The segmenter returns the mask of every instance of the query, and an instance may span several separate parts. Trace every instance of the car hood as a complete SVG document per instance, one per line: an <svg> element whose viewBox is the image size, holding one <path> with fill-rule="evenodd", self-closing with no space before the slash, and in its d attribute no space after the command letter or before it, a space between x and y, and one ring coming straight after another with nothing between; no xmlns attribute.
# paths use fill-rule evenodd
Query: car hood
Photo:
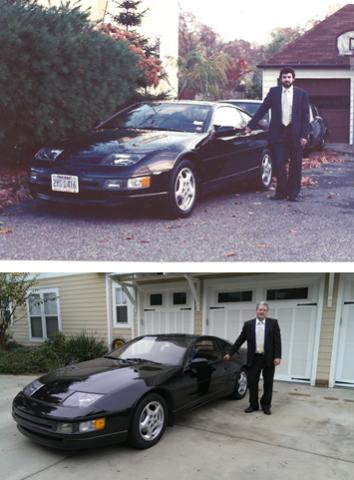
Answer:
<svg viewBox="0 0 354 480"><path fill-rule="evenodd" d="M205 134L197 134L185 132L117 129L115 130L95 130L75 138L68 139L51 147L54 149L63 150L56 160L58 162L70 160L83 161L91 163L98 163L104 158L113 153L127 153L145 156L151 153L156 152L167 151L173 153L177 153L187 146L191 148L205 137Z"/></svg>
<svg viewBox="0 0 354 480"><path fill-rule="evenodd" d="M109 394L122 389L122 390L139 381L145 383L146 386L152 386L159 385L167 380L175 374L181 367L176 366L157 364L146 361L138 361L124 362L107 358L101 358L84 362L62 368L54 371L38 379L44 385L36 391L32 396L33 399L53 404L60 404L75 391L102 394Z"/></svg>

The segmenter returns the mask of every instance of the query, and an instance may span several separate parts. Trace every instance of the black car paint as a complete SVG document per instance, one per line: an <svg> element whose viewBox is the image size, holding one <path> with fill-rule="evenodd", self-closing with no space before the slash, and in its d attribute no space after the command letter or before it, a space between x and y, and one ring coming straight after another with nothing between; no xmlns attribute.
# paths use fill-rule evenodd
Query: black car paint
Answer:
<svg viewBox="0 0 354 480"><path fill-rule="evenodd" d="M118 204L127 199L154 197L168 195L173 170L178 163L187 158L193 161L197 173L200 192L205 192L219 188L226 183L255 175L259 172L261 154L267 145L267 133L260 130L250 135L240 132L215 138L212 116L222 104L210 103L210 107L213 113L209 115L209 123L205 131L199 133L129 129L105 130L100 129L100 125L94 130L77 138L67 140L51 146L51 148L65 150L54 160L39 160L35 157L31 164L31 172L37 175L37 179L32 181L30 176L30 189L34 197L65 203L102 204ZM145 189L112 191L102 188L106 179L122 179L123 183L130 177L151 176L151 186ZM78 175L80 184L79 194L56 192L51 191L51 177L53 173L59 174ZM111 153L128 153L145 155L137 164L130 166L110 166L102 165L102 159Z"/></svg>
<svg viewBox="0 0 354 480"><path fill-rule="evenodd" d="M175 416L215 399L231 394L239 373L246 363L245 353L235 356L228 362L224 361L223 354L231 345L227 342L214 337L188 335L190 343L181 365L158 364L147 361L123 361L110 358L101 358L69 366L52 372L38 379L45 385L29 397L22 390L13 400L13 416L21 432L37 442L45 445L63 449L78 449L127 440L129 428L134 410L142 397L151 392L158 392L163 396L169 406L169 423L173 424ZM108 421L103 432L62 434L54 431L58 422L71 422L75 423L105 417ZM220 354L218 360L205 362L198 367L193 366L192 359L193 346L198 339L212 339L217 343ZM61 404L74 391L105 394L89 407L69 407Z"/></svg>

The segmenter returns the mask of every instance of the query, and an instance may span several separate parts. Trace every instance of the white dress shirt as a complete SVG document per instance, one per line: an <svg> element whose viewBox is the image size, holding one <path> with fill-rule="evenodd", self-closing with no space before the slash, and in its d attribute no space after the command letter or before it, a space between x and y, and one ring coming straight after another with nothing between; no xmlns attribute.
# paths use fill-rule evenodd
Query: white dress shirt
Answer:
<svg viewBox="0 0 354 480"><path fill-rule="evenodd" d="M256 342L256 353L264 354L264 347L265 327L265 319L263 320L256 318L255 326Z"/></svg>
<svg viewBox="0 0 354 480"><path fill-rule="evenodd" d="M292 86L288 88L288 89L284 87L282 89L282 100L281 98L282 105L282 123L284 126L288 126L291 122L292 113L293 97L293 86Z"/></svg>

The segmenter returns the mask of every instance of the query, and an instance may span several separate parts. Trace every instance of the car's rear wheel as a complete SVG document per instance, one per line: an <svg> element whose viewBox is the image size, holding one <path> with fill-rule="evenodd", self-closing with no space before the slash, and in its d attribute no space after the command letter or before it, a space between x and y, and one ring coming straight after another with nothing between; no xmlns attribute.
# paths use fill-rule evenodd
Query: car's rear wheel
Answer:
<svg viewBox="0 0 354 480"><path fill-rule="evenodd" d="M167 408L166 403L160 395L153 393L144 397L137 406L133 416L133 418L129 433L129 444L136 448L145 449L153 446L159 441L165 431L167 419Z"/></svg>
<svg viewBox="0 0 354 480"><path fill-rule="evenodd" d="M169 216L184 218L190 215L195 205L197 197L197 179L194 166L192 162L188 160L184 160L176 166L172 174L171 179L167 207Z"/></svg>
<svg viewBox="0 0 354 480"><path fill-rule="evenodd" d="M247 373L245 369L242 369L240 372L238 377L236 381L234 389L231 395L232 400L233 399L240 399L244 398L247 392L248 386L248 384Z"/></svg>
<svg viewBox="0 0 354 480"><path fill-rule="evenodd" d="M257 182L259 187L263 189L269 189L272 183L273 167L272 161L271 154L269 150L263 150L262 154L258 176Z"/></svg>

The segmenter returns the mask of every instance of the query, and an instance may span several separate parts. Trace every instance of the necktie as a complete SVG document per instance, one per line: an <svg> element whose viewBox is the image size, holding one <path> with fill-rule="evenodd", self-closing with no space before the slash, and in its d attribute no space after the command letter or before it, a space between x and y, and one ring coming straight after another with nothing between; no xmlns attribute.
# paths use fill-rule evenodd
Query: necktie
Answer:
<svg viewBox="0 0 354 480"><path fill-rule="evenodd" d="M291 114L290 97L291 93L290 93L289 89L284 89L282 97L282 123L284 126L288 126L290 124L291 120Z"/></svg>
<svg viewBox="0 0 354 480"><path fill-rule="evenodd" d="M257 353L263 353L264 351L264 331L263 322L261 321L257 321L256 341L256 345Z"/></svg>

